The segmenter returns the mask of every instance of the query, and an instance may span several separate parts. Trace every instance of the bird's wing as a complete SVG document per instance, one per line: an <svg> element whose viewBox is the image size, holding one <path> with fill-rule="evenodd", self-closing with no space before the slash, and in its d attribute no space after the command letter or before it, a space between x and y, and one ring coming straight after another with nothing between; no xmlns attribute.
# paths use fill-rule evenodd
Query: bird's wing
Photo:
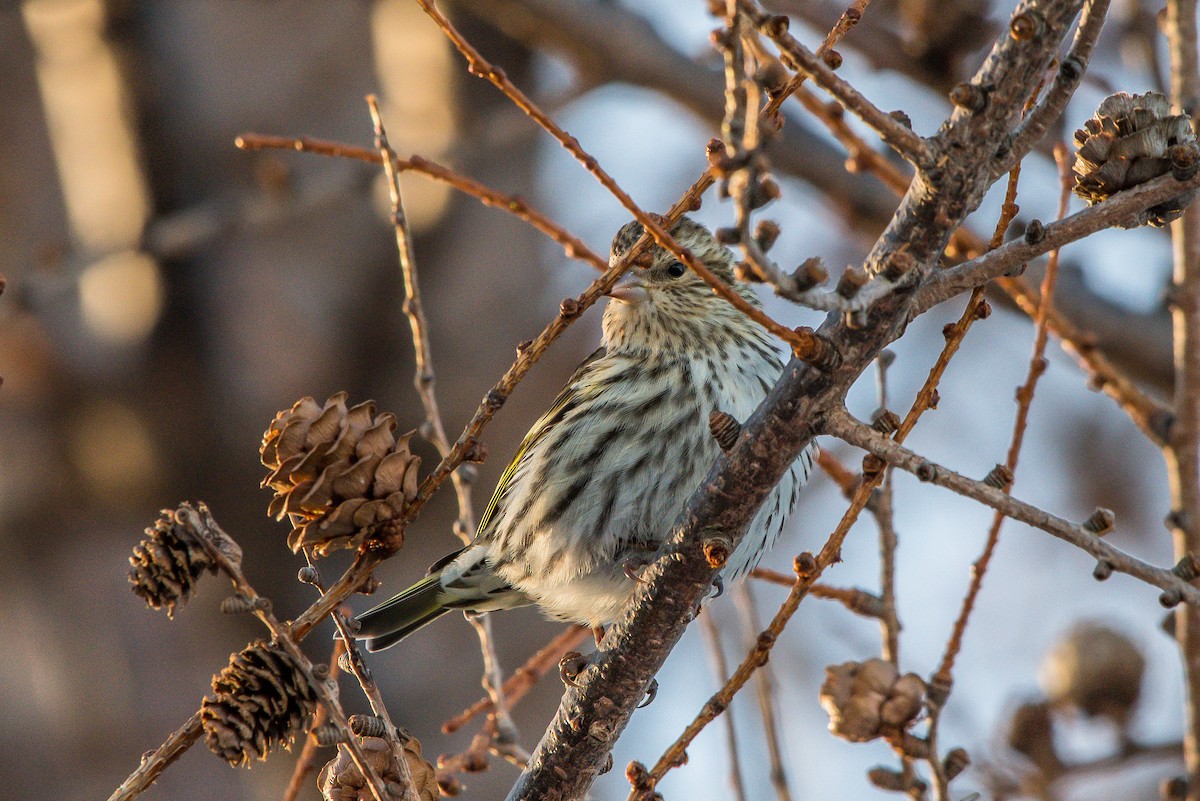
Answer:
<svg viewBox="0 0 1200 801"><path fill-rule="evenodd" d="M601 346L579 365L571 376L550 407L534 424L526 435L498 482L493 494L479 522L476 537L482 538L523 457L536 442L553 428L580 400L580 380L589 370L596 361L604 356L607 350Z"/></svg>

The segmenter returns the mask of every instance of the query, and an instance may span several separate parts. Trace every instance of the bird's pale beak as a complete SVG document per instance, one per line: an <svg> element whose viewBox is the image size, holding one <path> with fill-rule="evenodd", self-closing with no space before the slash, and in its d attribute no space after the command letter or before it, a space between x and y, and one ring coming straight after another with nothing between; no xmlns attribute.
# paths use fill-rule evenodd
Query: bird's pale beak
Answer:
<svg viewBox="0 0 1200 801"><path fill-rule="evenodd" d="M610 297L622 302L633 304L647 300L648 292L637 276L627 274L620 282L606 293Z"/></svg>

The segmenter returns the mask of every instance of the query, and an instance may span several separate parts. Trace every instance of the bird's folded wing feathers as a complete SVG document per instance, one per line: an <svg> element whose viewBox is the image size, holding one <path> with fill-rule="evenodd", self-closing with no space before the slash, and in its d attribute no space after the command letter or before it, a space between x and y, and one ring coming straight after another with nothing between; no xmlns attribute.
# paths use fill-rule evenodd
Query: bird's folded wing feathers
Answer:
<svg viewBox="0 0 1200 801"><path fill-rule="evenodd" d="M580 380L597 360L604 356L607 350L601 346L579 365L570 377L550 407L534 424L526 435L498 482L493 494L480 520L477 530L476 538L482 538L524 455L544 436L551 431L578 402L580 398Z"/></svg>

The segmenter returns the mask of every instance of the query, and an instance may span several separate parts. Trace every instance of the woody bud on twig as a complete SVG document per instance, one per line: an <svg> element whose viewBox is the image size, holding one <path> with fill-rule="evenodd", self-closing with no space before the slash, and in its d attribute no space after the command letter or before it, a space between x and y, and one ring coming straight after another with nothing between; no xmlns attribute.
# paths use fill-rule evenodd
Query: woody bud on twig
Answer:
<svg viewBox="0 0 1200 801"><path fill-rule="evenodd" d="M803 262L794 272L792 276L795 290L799 292L803 292L823 284L828 278L828 274L819 257L811 257Z"/></svg>
<svg viewBox="0 0 1200 801"><path fill-rule="evenodd" d="M709 415L709 430L723 452L727 452L733 448L741 431L741 424L731 415L723 411L715 410Z"/></svg>

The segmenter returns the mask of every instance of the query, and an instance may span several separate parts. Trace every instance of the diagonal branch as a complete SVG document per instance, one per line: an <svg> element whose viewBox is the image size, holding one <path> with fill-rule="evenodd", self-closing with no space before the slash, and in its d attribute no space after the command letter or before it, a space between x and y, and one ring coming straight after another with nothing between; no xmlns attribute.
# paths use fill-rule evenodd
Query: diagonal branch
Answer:
<svg viewBox="0 0 1200 801"><path fill-rule="evenodd" d="M868 426L855 420L842 410L833 414L826 420L825 432L851 444L869 451L893 466L914 474L923 481L935 484L982 503L1013 519L1044 531L1081 549L1093 556L1110 570L1124 573L1163 590L1160 600L1167 605L1174 606L1183 600L1194 606L1200 604L1200 589L1186 582L1173 570L1152 566L1114 547L1088 528L1088 524L1076 524L1021 501L985 482L973 480L926 459L876 432Z"/></svg>
<svg viewBox="0 0 1200 801"><path fill-rule="evenodd" d="M908 162L920 168L930 164L931 152L927 142L896 118L879 109L856 89L840 77L820 58L788 33L787 18L768 14L756 4L739 1L739 5L759 30L778 45L785 62L809 75L813 82L831 95L844 107L877 132L880 138Z"/></svg>
<svg viewBox="0 0 1200 801"><path fill-rule="evenodd" d="M1059 221L1033 228L1037 233L1014 239L978 257L938 272L929 278L915 294L913 308L914 316L967 290L1005 276L1018 274L1027 263L1040 256L1104 229L1131 223L1146 208L1163 202L1200 187L1200 173L1182 181L1169 174L1113 195L1110 199L1084 209Z"/></svg>
<svg viewBox="0 0 1200 801"><path fill-rule="evenodd" d="M1110 0L1089 0L1084 9L1069 53L1063 60L1049 90L1012 135L1011 153L997 164L997 174L1007 171L1041 140L1052 123L1060 117L1083 76L1104 23ZM1016 37L1029 26L1038 24L1035 17L1027 17L1018 24L1015 18L1009 31Z"/></svg>
<svg viewBox="0 0 1200 801"><path fill-rule="evenodd" d="M498 191L432 160L416 155L403 160L392 153L393 168L399 172L415 172L477 198L483 204L504 210L522 219L560 245L568 257L583 260L602 272L607 266L607 261L590 249L581 240L528 204L524 199ZM305 137L285 137L246 132L235 138L235 145L241 150L280 149L351 159L377 164L383 162L379 151L336 142Z"/></svg>

